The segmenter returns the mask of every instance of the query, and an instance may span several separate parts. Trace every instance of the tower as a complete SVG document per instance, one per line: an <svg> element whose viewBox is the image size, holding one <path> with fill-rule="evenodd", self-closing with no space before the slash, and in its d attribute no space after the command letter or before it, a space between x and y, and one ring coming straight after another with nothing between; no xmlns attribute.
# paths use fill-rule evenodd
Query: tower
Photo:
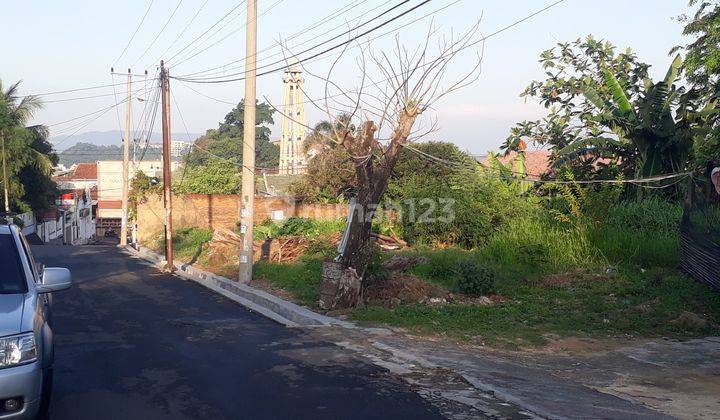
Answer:
<svg viewBox="0 0 720 420"><path fill-rule="evenodd" d="M283 77L284 87L284 113L282 127L282 136L280 142L280 163L279 174L297 174L305 172L306 168L307 158L303 150L303 144L306 134L305 116L301 90L303 82L302 71L295 63L286 69Z"/></svg>

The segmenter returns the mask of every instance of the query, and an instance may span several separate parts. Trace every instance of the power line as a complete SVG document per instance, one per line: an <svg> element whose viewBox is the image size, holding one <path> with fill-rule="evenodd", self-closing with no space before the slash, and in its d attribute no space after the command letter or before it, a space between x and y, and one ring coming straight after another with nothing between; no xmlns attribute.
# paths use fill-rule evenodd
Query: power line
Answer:
<svg viewBox="0 0 720 420"><path fill-rule="evenodd" d="M199 36L197 37L174 55L168 60L165 60L166 64L168 63L200 39L221 22L227 18L231 14L246 2L243 0L235 6L220 19L217 21L209 28Z"/></svg>
<svg viewBox="0 0 720 420"><path fill-rule="evenodd" d="M304 34L311 30L316 28L329 20L347 12L347 9L354 5L357 6L357 3L362 4L368 0L354 0L320 20L313 23L309 26L303 28L284 39L286 41L294 39L300 35ZM198 74L205 73L220 69L232 64L245 60L247 58L243 57L243 58L235 60L220 66L182 75L182 77L186 77ZM345 24L343 23L315 37L308 41L303 41L305 43L318 38L336 29ZM257 55L261 53L277 47L277 45L270 45L258 51L255 55ZM386 0L384 3L371 9L370 12L386 4L393 0ZM276 54L271 55L275 56Z"/></svg>
<svg viewBox="0 0 720 420"><path fill-rule="evenodd" d="M375 31L423 6L432 0L425 0L420 3L394 17L379 24L372 28L341 43L335 45L308 57L297 61L298 64L325 54L350 43L370 33ZM358 25L357 28L361 27L391 12L397 8L409 2L411 0L403 0L402 2L384 11L374 18ZM182 80L190 81L196 83L221 83L244 80L245 76L239 78L219 81L210 81L207 79L189 79L185 78ZM351 29L330 39L302 51L298 55L311 51L319 47L353 31L355 29ZM277 64L284 63L285 60L283 59L258 67L258 69L266 68ZM284 66L268 71L257 73L260 76L280 70L284 70L286 66ZM224 77L230 77L247 73L243 71L244 72L231 74Z"/></svg>
<svg viewBox="0 0 720 420"><path fill-rule="evenodd" d="M134 67L136 63L140 61L147 53L150 49L155 43L164 31L170 22L181 5L184 0L179 0L179 1L172 13L158 33L152 41L137 60L133 64L131 67Z"/></svg>
<svg viewBox="0 0 720 420"><path fill-rule="evenodd" d="M191 19L180 33L174 40L165 50L160 56L161 59L177 42L186 32L192 24L203 9L209 0L205 0L199 8Z"/></svg>
<svg viewBox="0 0 720 420"><path fill-rule="evenodd" d="M115 61L114 60L113 67L117 64L117 63L123 56L131 44L140 28L145 20L151 8L154 1L155 0L150 0L150 1L146 10L141 20L124 49L123 49L121 53Z"/></svg>
<svg viewBox="0 0 720 420"><path fill-rule="evenodd" d="M195 53L182 59L177 63L173 64L173 67L176 67L183 63L188 61L196 56L205 52L214 46L218 44L226 39L232 35L238 32L247 26L249 22L245 22L241 27L229 33L222 38L212 44L208 46L203 48L199 47L194 50L200 50ZM258 16L262 17L279 4L285 0L277 0L264 11ZM208 38L210 38L222 30L227 24L221 28Z"/></svg>

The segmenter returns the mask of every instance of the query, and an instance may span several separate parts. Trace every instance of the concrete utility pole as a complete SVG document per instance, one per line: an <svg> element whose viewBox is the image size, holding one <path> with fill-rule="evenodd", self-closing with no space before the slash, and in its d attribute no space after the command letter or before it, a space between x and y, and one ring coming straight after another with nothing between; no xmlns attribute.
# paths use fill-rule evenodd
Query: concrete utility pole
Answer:
<svg viewBox="0 0 720 420"><path fill-rule="evenodd" d="M164 232L165 240L165 255L167 263L165 269L169 271L174 271L173 258L172 231L172 207L171 184L170 134L170 106L169 75L167 70L164 66L164 61L160 62L160 75L162 98L162 129L163 151L163 181L164 203L164 222L165 228Z"/></svg>
<svg viewBox="0 0 720 420"><path fill-rule="evenodd" d="M126 107L126 113L123 155L123 174L122 197L121 222L120 247L125 247L127 244L127 230L128 208L129 184L129 156L130 138L131 112L132 108L131 93L132 76L130 68L128 69L127 80Z"/></svg>
<svg viewBox="0 0 720 420"><path fill-rule="evenodd" d="M2 164L3 178L4 200L4 209L7 216L9 216L10 211L9 204L9 193L7 173L6 163L6 159L5 140L4 135L0 130L0 140L2 144Z"/></svg>
<svg viewBox="0 0 720 420"><path fill-rule="evenodd" d="M243 152L242 167L242 187L240 199L240 213L242 240L241 248L239 254L239 281L246 284L252 280L253 258L253 212L255 189L255 180L254 176L255 162L256 91L257 33L257 0L247 0L246 60L244 114Z"/></svg>

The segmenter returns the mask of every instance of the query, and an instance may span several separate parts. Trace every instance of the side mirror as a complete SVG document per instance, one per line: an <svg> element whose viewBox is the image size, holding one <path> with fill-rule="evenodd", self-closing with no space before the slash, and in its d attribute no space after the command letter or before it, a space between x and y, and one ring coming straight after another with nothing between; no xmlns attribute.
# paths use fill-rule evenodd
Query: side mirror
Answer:
<svg viewBox="0 0 720 420"><path fill-rule="evenodd" d="M36 285L36 291L39 293L49 293L68 289L72 283L72 277L70 272L67 268L52 267L44 268L42 283Z"/></svg>

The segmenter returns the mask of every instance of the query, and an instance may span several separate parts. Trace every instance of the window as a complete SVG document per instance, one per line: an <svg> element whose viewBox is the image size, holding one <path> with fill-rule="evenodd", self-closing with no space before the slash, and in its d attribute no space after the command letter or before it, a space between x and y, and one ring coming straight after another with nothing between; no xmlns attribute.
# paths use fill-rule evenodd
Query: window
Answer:
<svg viewBox="0 0 720 420"><path fill-rule="evenodd" d="M20 255L15 245L12 235L6 234L0 234L0 268L3 274L0 278L0 294L10 294L27 293L27 288L24 273L21 266Z"/></svg>

